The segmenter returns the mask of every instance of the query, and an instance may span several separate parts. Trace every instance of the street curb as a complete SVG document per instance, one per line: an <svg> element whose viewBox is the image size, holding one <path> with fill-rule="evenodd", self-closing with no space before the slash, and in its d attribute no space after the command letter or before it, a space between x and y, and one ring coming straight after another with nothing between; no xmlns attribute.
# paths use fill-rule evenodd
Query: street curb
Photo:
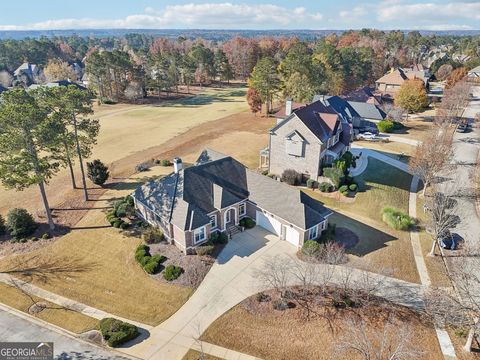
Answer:
<svg viewBox="0 0 480 360"><path fill-rule="evenodd" d="M74 340L100 349L104 351L111 351L113 356L117 355L134 359L141 359L136 357L129 355L112 348L101 346L95 343L87 341L82 338L77 334L41 319L14 308L6 304L0 303L0 309L8 313L27 321L39 326L43 327Z"/></svg>

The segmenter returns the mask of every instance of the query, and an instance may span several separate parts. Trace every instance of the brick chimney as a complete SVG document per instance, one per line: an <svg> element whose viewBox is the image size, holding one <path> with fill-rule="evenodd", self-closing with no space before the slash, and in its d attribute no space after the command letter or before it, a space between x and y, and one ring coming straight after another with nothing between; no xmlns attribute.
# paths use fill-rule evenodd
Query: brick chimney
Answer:
<svg viewBox="0 0 480 360"><path fill-rule="evenodd" d="M181 169L182 171L183 165L182 160L179 158L177 157L173 159L174 171L176 174L180 172Z"/></svg>

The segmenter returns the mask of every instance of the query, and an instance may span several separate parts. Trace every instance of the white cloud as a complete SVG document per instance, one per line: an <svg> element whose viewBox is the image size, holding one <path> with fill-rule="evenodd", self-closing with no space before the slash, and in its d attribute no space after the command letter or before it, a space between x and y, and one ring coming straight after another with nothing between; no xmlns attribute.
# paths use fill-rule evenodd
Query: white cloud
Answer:
<svg viewBox="0 0 480 360"><path fill-rule="evenodd" d="M352 9L340 11L339 16L344 20L348 20L357 22L366 15L368 14L368 12L366 8L362 6L357 6Z"/></svg>
<svg viewBox="0 0 480 360"><path fill-rule="evenodd" d="M149 7L144 10L144 14L131 15L121 19L93 19L89 18L77 19L66 19L50 20L21 26L9 25L0 25L0 30L34 30L57 29L82 29L105 28L156 28L175 27L218 28L251 28L302 27L304 23L313 20L317 21L323 18L322 14L318 13L311 15L305 7L288 8L271 4L261 4L253 5L226 3L214 3L170 5L161 10Z"/></svg>
<svg viewBox="0 0 480 360"><path fill-rule="evenodd" d="M381 22L398 22L407 21L414 24L416 20L427 23L434 23L439 21L459 19L480 20L480 2L468 2L434 3L425 3L411 4L395 1L395 2L382 5L378 10L378 20Z"/></svg>

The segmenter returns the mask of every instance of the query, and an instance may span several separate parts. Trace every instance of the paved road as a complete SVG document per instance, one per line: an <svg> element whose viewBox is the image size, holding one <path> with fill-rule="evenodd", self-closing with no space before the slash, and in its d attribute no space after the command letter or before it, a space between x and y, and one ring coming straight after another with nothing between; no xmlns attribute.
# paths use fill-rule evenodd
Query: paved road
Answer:
<svg viewBox="0 0 480 360"><path fill-rule="evenodd" d="M68 360L68 359L97 360L117 359L122 358L118 354L109 351L55 331L39 324L34 323L2 309L0 309L0 341L5 342L53 342L55 359Z"/></svg>
<svg viewBox="0 0 480 360"><path fill-rule="evenodd" d="M452 186L457 188L461 196L458 199L458 211L461 222L454 231L464 238L466 242L479 242L478 234L480 234L480 220L477 214L473 188L472 183L472 179L480 148L480 128L474 127L470 133L456 133L454 137L454 157L453 162L456 166L454 172L448 176L451 180L445 183L446 187ZM480 98L477 100L472 100L464 113L464 117L472 117L478 112L480 112ZM473 89L474 96L480 97L480 86Z"/></svg>

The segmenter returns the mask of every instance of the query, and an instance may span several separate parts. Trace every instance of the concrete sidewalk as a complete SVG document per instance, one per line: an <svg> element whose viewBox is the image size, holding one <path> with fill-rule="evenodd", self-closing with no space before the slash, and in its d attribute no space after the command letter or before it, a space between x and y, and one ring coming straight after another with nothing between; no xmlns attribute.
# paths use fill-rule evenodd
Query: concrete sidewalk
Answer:
<svg viewBox="0 0 480 360"><path fill-rule="evenodd" d="M140 323L127 319L118 316L92 307L50 292L34 285L13 277L7 274L0 273L0 282L13 286L13 283L23 291L28 294L37 296L50 302L65 308L70 309L99 320L108 317L112 317L135 325L146 330L150 330L152 326Z"/></svg>

